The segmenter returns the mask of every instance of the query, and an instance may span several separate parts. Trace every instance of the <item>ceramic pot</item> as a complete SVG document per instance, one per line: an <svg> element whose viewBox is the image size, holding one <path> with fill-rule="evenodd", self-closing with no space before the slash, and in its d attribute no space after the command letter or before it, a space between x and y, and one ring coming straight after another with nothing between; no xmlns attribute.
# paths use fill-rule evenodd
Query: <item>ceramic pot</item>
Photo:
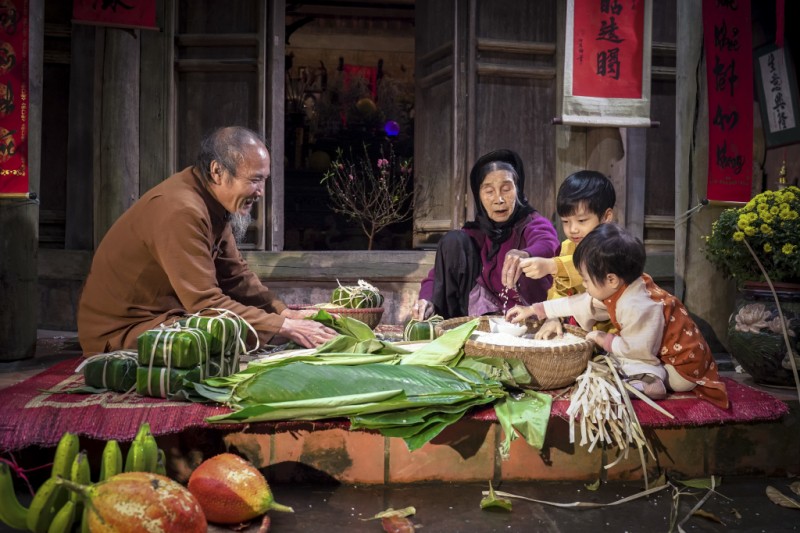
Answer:
<svg viewBox="0 0 800 533"><path fill-rule="evenodd" d="M756 282L746 282L740 291L730 318L728 328L728 347L732 356L757 383L766 385L794 387L795 383L777 307L772 293L766 283ZM776 292L787 327L790 343L796 363L800 366L798 355L800 349L800 284L774 283Z"/></svg>

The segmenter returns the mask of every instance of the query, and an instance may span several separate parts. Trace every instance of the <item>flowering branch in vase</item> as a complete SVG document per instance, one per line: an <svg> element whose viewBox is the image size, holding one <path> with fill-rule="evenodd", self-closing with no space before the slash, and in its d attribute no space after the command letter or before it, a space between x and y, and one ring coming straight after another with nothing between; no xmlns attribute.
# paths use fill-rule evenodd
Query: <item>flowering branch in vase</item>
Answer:
<svg viewBox="0 0 800 533"><path fill-rule="evenodd" d="M408 220L412 217L414 197L411 185L413 173L411 159L401 159L395 154L393 146L389 145L388 155L385 156L383 146L379 151L379 155L373 163L367 144L363 144L363 155L354 156L352 148L347 159L341 148L337 149L336 157L321 181L325 186L331 199L333 210L358 223L368 240L368 250L372 250L376 234L389 225Z"/></svg>

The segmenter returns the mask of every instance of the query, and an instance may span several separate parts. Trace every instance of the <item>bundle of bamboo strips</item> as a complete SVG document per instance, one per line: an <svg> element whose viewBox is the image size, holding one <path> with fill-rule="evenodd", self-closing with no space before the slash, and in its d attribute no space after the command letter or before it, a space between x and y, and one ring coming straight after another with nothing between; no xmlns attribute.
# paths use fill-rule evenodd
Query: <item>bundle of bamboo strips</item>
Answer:
<svg viewBox="0 0 800 533"><path fill-rule="evenodd" d="M627 457L632 444L638 449L643 468L645 468L644 451L654 456L628 397L627 390L607 356L600 360L590 361L585 372L578 377L572 390L570 404L568 409L570 442L575 443L575 429L578 424L581 435L579 446L589 445L588 451L591 452L597 444L609 447L618 447L619 453L615 460L604 468L609 469Z"/></svg>

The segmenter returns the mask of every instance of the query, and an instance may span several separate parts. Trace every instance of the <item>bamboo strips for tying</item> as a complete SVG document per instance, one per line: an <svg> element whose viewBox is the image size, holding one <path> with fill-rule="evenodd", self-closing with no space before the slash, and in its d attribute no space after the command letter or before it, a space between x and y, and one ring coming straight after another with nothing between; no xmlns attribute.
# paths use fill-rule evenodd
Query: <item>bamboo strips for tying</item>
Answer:
<svg viewBox="0 0 800 533"><path fill-rule="evenodd" d="M603 362L589 361L586 371L576 379L567 413L569 417L569 436L571 444L575 442L575 426L579 424L580 438L579 446L587 446L590 453L597 445L619 448L619 453L615 460L604 468L609 469L628 457L629 450L633 445L638 449L647 484L645 461L645 452L655 457L650 447L628 397L626 386L619 377L606 356ZM668 416L673 416L648 399L648 404Z"/></svg>

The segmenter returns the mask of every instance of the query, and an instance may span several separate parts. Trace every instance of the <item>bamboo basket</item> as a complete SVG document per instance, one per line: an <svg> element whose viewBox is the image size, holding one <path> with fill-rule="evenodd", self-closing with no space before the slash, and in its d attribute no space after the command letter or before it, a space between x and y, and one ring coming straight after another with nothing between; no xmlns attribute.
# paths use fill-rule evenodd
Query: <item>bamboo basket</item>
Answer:
<svg viewBox="0 0 800 533"><path fill-rule="evenodd" d="M290 305L289 308L295 310L318 310L322 309L329 313L353 318L363 322L373 329L380 323L384 311L384 307L376 308L369 308L355 309L339 307L321 307L313 305Z"/></svg>
<svg viewBox="0 0 800 533"><path fill-rule="evenodd" d="M573 384L578 376L585 371L594 349L594 344L588 341L567 345L556 345L548 347L520 346L502 346L480 342L469 338L464 347L466 356L511 358L521 360L532 377L532 383L526 387L538 390L546 390L562 388ZM437 334L460 325L476 317L458 317L441 322L437 327ZM581 329L571 325L564 325L564 330L584 339L586 333ZM477 330L486 332L490 331L489 317L481 317ZM533 333L542 325L542 321L527 321L528 333Z"/></svg>

